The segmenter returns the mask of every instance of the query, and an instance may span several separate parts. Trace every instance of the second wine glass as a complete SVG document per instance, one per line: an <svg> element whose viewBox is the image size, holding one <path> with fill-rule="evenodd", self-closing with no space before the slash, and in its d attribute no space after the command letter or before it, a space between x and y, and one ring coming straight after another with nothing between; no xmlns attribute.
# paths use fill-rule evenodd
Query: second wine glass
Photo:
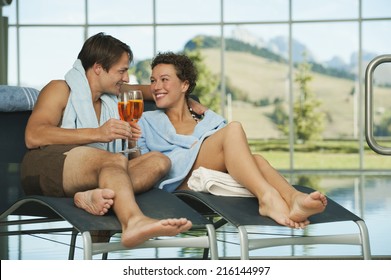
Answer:
<svg viewBox="0 0 391 280"><path fill-rule="evenodd" d="M128 122L128 123L137 122L142 115L144 106L142 92L139 90L131 90L122 92L118 96L118 107L119 113L121 120ZM122 153L128 153L138 151L139 147L137 145L137 141L135 144L134 142L130 143L128 139L122 141ZM129 148L129 144L131 144L132 148Z"/></svg>

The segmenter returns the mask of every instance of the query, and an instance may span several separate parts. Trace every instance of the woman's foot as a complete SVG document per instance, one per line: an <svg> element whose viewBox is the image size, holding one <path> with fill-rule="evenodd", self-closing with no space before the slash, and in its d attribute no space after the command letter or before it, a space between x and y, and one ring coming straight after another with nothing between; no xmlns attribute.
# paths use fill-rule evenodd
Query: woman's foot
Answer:
<svg viewBox="0 0 391 280"><path fill-rule="evenodd" d="M298 220L293 220L290 214L289 208L286 202L275 189L271 189L269 192L262 194L259 204L259 213L264 216L267 216L271 218L280 225L287 226L291 228L301 229L306 227L309 223L308 219Z"/></svg>
<svg viewBox="0 0 391 280"><path fill-rule="evenodd" d="M327 204L327 200L326 196L318 191L316 191L309 194L302 193L298 193L294 198L290 212L289 217L292 221L300 223L300 222L307 221L308 217L309 217L315 214L323 212Z"/></svg>
<svg viewBox="0 0 391 280"><path fill-rule="evenodd" d="M121 239L122 243L125 247L134 247L141 244L150 239L155 237L162 236L174 236L180 233L187 231L192 227L192 222L184 218L178 219L168 219L158 220L150 218L144 216L134 219L130 220L127 227L123 230Z"/></svg>
<svg viewBox="0 0 391 280"><path fill-rule="evenodd" d="M263 193L259 200L259 213L263 216L267 216L271 218L276 222L281 225L292 227L295 227L294 222L288 218L289 210L288 206L286 203L275 189L271 189L273 190Z"/></svg>
<svg viewBox="0 0 391 280"><path fill-rule="evenodd" d="M98 189L100 188L76 193L74 197L74 202L77 207L82 209L94 215L105 215L114 203L114 198L115 194L113 190L107 189Z"/></svg>

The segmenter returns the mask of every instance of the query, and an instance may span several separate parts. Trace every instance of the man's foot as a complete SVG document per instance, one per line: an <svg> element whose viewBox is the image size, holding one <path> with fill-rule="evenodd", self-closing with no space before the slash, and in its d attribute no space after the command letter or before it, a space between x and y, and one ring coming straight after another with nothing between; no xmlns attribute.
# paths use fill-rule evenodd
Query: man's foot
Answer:
<svg viewBox="0 0 391 280"><path fill-rule="evenodd" d="M107 189L98 189L100 188L76 193L74 197L74 202L76 206L94 215L102 215L106 214L113 204L113 200L115 195L114 191Z"/></svg>
<svg viewBox="0 0 391 280"><path fill-rule="evenodd" d="M121 240L123 245L130 248L139 245L152 238L160 236L174 236L180 233L187 231L192 227L192 222L184 218L178 219L169 219L157 220L146 217L141 217L135 222L129 222L127 228L123 230Z"/></svg>
<svg viewBox="0 0 391 280"><path fill-rule="evenodd" d="M318 191L307 194L301 193L297 194L292 205L291 210L289 216L290 219L296 222L300 222L307 221L308 217L309 217L315 214L323 212L327 204L327 200L326 196Z"/></svg>

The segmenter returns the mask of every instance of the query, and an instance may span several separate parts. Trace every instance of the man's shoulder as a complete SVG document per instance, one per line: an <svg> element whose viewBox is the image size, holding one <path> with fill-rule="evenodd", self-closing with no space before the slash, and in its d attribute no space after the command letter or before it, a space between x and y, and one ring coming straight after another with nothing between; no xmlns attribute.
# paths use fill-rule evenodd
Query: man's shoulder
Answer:
<svg viewBox="0 0 391 280"><path fill-rule="evenodd" d="M52 80L45 86L48 87L57 87L65 89L69 89L69 87L65 80Z"/></svg>
<svg viewBox="0 0 391 280"><path fill-rule="evenodd" d="M69 95L70 89L68 85L65 80L52 80L46 85L45 85L41 91L41 93L46 93L55 92L68 93Z"/></svg>
<svg viewBox="0 0 391 280"><path fill-rule="evenodd" d="M39 100L41 100L41 102L46 101L52 102L56 100L61 103L65 106L68 100L70 94L70 90L67 84L64 80L52 80L44 87L42 89L39 95Z"/></svg>

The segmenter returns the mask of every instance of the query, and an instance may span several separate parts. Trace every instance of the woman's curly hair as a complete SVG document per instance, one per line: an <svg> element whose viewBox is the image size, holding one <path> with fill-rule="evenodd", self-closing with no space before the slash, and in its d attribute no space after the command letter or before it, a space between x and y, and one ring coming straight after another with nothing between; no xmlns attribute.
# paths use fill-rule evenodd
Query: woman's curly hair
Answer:
<svg viewBox="0 0 391 280"><path fill-rule="evenodd" d="M158 53L152 61L151 66L152 70L157 64L168 64L173 65L176 70L176 74L179 79L183 82L188 80L189 86L185 96L188 96L193 91L196 85L197 76L198 76L197 70L193 63L189 57L183 54L176 54L172 52L165 52L161 53Z"/></svg>

